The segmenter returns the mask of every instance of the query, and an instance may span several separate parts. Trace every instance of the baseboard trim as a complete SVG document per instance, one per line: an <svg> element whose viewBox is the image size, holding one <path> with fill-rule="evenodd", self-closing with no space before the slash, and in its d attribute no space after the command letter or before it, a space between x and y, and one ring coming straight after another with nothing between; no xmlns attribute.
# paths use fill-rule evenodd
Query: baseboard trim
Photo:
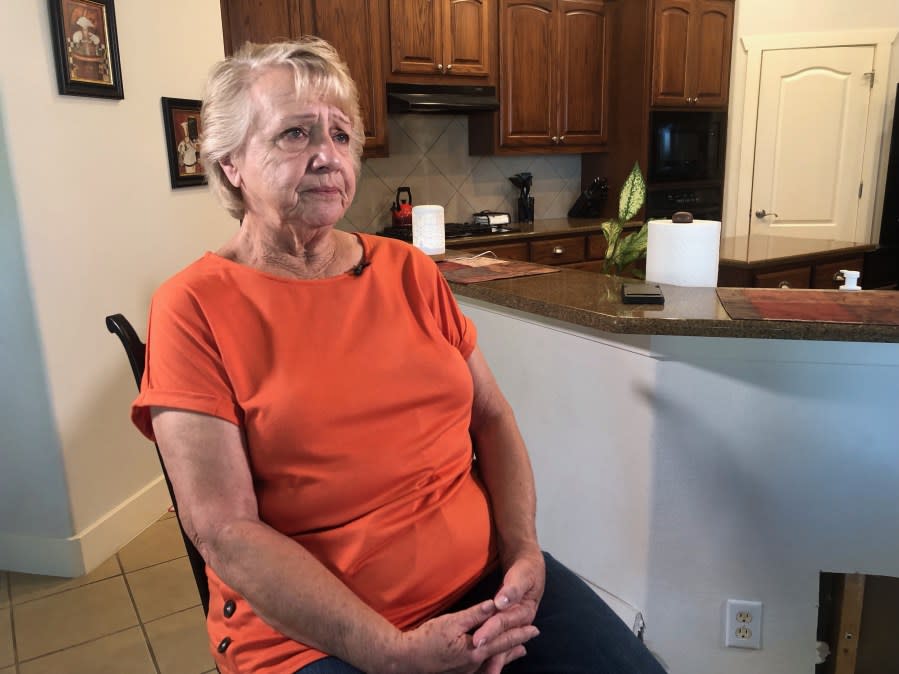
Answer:
<svg viewBox="0 0 899 674"><path fill-rule="evenodd" d="M74 536L66 538L56 538L6 533L0 532L0 569L17 572L67 577L78 577L93 570L160 517L170 505L170 499L164 480L160 475L146 486L110 510L102 517Z"/></svg>

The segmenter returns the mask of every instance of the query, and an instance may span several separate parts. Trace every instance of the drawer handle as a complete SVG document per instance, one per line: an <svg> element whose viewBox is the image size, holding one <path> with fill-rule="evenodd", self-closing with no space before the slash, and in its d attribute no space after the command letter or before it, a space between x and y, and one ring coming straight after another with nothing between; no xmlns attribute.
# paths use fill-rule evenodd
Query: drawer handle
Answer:
<svg viewBox="0 0 899 674"><path fill-rule="evenodd" d="M564 248L561 246L557 245L552 249L552 253L555 255L562 255L564 252Z"/></svg>

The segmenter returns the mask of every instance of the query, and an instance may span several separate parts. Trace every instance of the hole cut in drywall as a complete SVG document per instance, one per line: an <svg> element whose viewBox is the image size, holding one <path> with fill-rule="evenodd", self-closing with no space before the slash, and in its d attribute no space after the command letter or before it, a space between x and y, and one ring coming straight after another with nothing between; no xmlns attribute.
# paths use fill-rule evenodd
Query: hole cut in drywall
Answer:
<svg viewBox="0 0 899 674"><path fill-rule="evenodd" d="M845 573L822 572L820 576L817 636L819 653L829 652L823 662L816 665L815 674L881 674L895 670L899 652L895 639L895 626L899 620L899 577Z"/></svg>

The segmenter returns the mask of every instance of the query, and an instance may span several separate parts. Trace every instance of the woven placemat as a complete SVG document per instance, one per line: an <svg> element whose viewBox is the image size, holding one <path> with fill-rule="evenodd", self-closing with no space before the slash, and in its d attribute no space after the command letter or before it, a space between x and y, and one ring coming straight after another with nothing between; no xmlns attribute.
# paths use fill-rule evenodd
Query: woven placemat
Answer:
<svg viewBox="0 0 899 674"><path fill-rule="evenodd" d="M813 321L839 323L874 324L899 326L899 291L852 291L767 288L717 288L718 298L730 317L739 320L764 320Z"/></svg>

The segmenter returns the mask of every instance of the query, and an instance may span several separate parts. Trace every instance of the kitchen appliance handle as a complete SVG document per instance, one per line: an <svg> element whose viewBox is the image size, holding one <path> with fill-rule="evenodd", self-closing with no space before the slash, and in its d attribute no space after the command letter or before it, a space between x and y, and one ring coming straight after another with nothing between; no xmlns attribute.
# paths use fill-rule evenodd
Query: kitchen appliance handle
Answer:
<svg viewBox="0 0 899 674"><path fill-rule="evenodd" d="M396 192L395 209L399 209L400 205L400 195L404 192L408 197L408 203L411 207L412 203L411 189L407 186L403 186L398 188Z"/></svg>

